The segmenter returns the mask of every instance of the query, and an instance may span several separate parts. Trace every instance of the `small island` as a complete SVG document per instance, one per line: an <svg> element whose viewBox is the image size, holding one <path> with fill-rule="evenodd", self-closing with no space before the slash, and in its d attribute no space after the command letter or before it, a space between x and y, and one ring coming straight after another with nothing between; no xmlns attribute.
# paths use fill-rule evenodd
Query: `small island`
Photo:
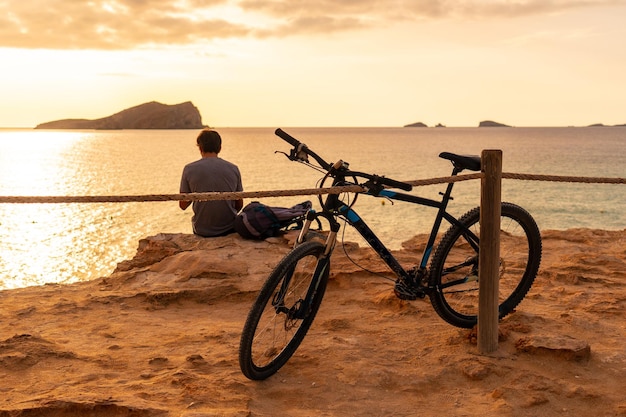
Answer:
<svg viewBox="0 0 626 417"><path fill-rule="evenodd" d="M405 127L428 127L427 125L421 122L416 122L414 123L409 124L402 126Z"/></svg>
<svg viewBox="0 0 626 417"><path fill-rule="evenodd" d="M127 129L200 129L204 127L199 111L190 101L173 105L168 105L152 101L122 111L107 117L92 120L86 119L66 119L48 122L37 125L34 129L99 129L104 130Z"/></svg>
<svg viewBox="0 0 626 417"><path fill-rule="evenodd" d="M489 120L485 120L487 121L482 121L479 123L479 127L511 127L511 126L493 121Z"/></svg>

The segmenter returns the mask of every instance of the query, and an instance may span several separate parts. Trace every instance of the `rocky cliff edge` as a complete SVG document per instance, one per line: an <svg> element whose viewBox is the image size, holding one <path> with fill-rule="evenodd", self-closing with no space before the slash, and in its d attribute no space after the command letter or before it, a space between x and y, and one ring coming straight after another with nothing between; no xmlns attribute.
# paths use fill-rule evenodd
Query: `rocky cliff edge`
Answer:
<svg viewBox="0 0 626 417"><path fill-rule="evenodd" d="M249 381L239 372L238 347L242 328L257 293L270 271L291 247L295 234L261 241L246 241L235 235L209 239L183 234L162 234L141 240L135 258L120 263L112 275L88 282L0 291L0 417L32 416L83 417L222 416L230 417L287 415L296 416L322 415L330 417L396 415L444 415L501 416L573 415L624 416L626 411L623 385L626 375L624 344L626 313L626 268L624 250L626 231L575 230L543 232L544 256L536 283L516 311L501 321L499 351L488 355L478 355L475 331L456 329L441 320L426 299L406 303L393 295L391 273L370 250L351 243L335 251L327 291L320 310L301 347L278 373L264 382ZM414 264L420 257L428 236L417 236L394 253L403 264ZM376 273L365 273L360 266Z"/></svg>

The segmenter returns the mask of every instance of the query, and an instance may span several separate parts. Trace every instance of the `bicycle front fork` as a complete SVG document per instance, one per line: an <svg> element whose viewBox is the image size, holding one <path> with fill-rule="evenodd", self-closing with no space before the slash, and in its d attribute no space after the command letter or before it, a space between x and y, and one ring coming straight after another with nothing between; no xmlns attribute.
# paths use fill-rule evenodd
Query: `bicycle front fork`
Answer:
<svg viewBox="0 0 626 417"><path fill-rule="evenodd" d="M330 231L326 238L324 255L325 257L330 256L335 247L337 236L340 226L338 222L330 215L325 215L322 213L317 213L315 210L311 209L307 212L305 221L294 246L296 246L306 241L310 228L312 222L320 216L326 218L329 222L331 230Z"/></svg>

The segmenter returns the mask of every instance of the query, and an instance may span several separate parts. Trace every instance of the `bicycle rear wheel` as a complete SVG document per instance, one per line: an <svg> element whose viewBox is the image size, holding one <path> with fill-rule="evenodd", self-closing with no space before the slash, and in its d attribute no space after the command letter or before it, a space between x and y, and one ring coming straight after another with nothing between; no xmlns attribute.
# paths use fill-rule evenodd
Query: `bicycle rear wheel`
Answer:
<svg viewBox="0 0 626 417"><path fill-rule="evenodd" d="M309 329L322 301L328 280L330 263L329 258L321 258L326 245L315 241L309 241L298 246L285 256L275 268L264 284L246 320L240 341L239 354L239 364L244 375L253 380L265 379L277 372L295 352Z"/></svg>
<svg viewBox="0 0 626 417"><path fill-rule="evenodd" d="M476 207L458 219L465 227L452 226L446 233L438 246L431 263L429 283L432 290L429 295L435 311L447 322L460 328L471 328L477 323L478 309L478 242L480 231L480 208ZM520 303L532 286L540 265L542 246L540 232L532 216L525 209L510 203L502 203L501 211L499 284L499 318L506 316Z"/></svg>

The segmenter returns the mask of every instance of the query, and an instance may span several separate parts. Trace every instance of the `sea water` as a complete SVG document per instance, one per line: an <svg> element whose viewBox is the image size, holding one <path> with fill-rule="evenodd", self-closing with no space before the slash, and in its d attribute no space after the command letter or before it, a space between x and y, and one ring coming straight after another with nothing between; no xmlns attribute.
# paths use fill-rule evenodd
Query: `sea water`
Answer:
<svg viewBox="0 0 626 417"><path fill-rule="evenodd" d="M451 164L437 156L442 151L479 155L483 149L501 149L503 153L503 171L513 173L626 178L626 127L566 128L283 128L331 163L340 159L349 162L351 169L408 181L449 176ZM96 196L177 194L183 165L200 158L195 142L196 130L51 131L26 129L0 129L0 196ZM0 289L55 283L69 283L109 275L119 262L134 255L139 239L159 233L191 233L191 209L182 212L175 201L160 202L106 203L0 204ZM616 230L626 228L626 193L623 185L581 184L511 180L504 179L501 198L523 206L534 216L541 229L596 228ZM291 147L274 135L274 128L219 128L223 141L221 157L239 165L246 191L296 190L314 188L324 174L288 160L281 152L288 152ZM416 234L429 232L435 213L434 209L361 195L353 207L391 249L400 248L402 243ZM450 209L456 216L480 204L480 180L457 183ZM274 206L288 206L310 199L319 208L317 195L254 198ZM412 194L437 199L445 184L414 188ZM344 238L367 245L349 230Z"/></svg>

